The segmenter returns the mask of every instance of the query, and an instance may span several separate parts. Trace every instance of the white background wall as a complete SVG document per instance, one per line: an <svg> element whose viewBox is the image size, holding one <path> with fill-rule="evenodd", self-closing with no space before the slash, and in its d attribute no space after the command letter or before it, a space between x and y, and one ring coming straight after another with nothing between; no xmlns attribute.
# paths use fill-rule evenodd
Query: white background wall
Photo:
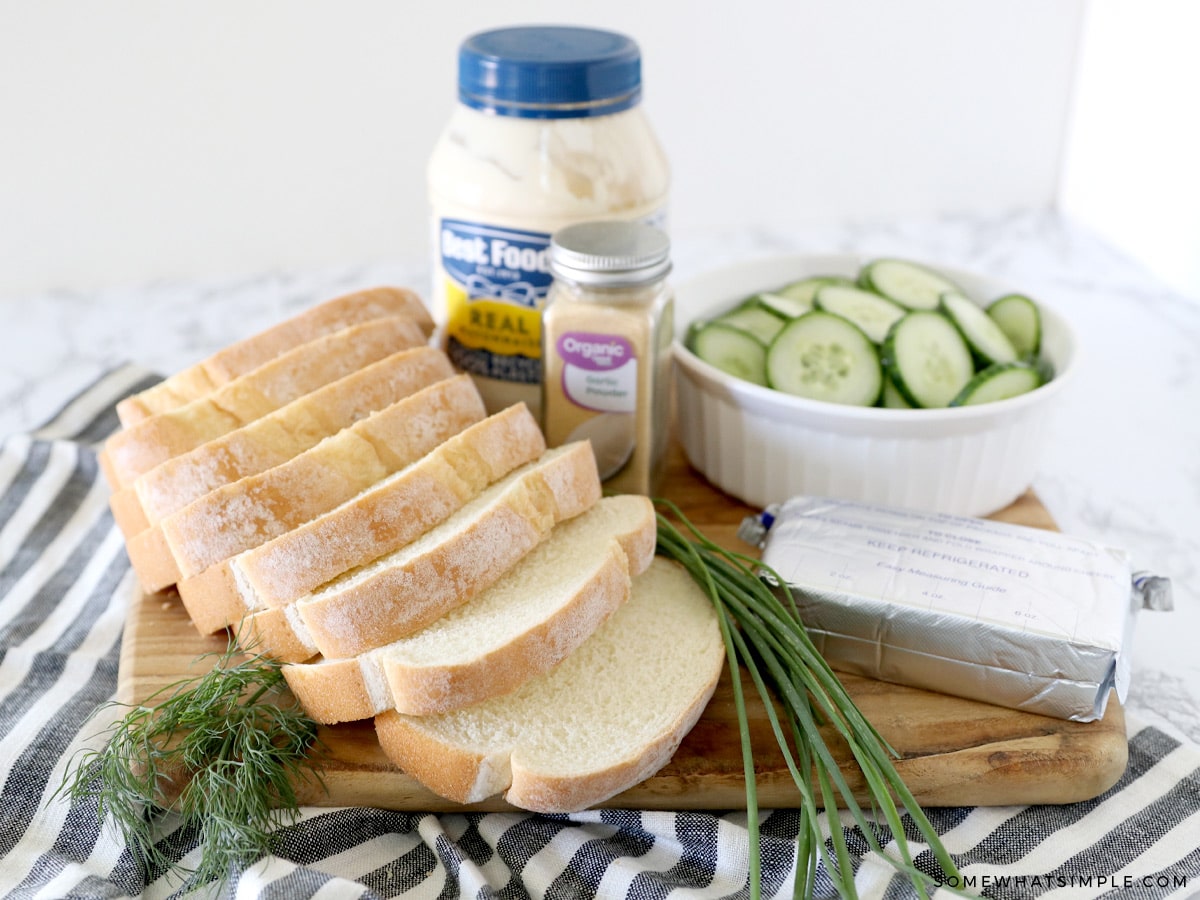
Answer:
<svg viewBox="0 0 1200 900"><path fill-rule="evenodd" d="M643 48L646 105L675 168L671 223L676 230L1048 207L1057 193L1084 0L904 0L745 0L738 2L588 0L572 3L500 0L486 4L293 0L107 0L103 3L0 0L0 298L175 278L364 262L426 251L425 161L454 100L456 47L467 32L502 24L564 21L615 28L635 36Z"/></svg>
<svg viewBox="0 0 1200 900"><path fill-rule="evenodd" d="M1085 19L1061 192L1061 206L1069 215L1084 222L1143 263L1173 287L1200 302L1200 56L1195 49L1200 30L1200 4L1190 0L1092 0Z"/></svg>

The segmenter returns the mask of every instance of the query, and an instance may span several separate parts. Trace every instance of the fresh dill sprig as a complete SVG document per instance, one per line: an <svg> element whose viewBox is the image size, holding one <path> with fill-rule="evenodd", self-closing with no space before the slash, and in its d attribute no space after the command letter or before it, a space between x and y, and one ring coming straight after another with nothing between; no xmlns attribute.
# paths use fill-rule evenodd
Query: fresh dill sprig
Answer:
<svg viewBox="0 0 1200 900"><path fill-rule="evenodd" d="M783 583L753 558L727 549L706 538L670 501L656 500L683 529L659 512L657 553L679 562L708 594L716 610L731 669L734 700L742 739L750 850L750 894L758 899L761 887L757 796L742 673L748 674L761 701L801 799L794 896L812 898L820 862L842 897L856 898L852 858L835 816L827 844L819 820L819 806L831 811L840 805L849 811L872 851L909 879L921 898L933 887L945 887L957 893L962 880L952 859L892 763L895 752L866 719L813 644L786 590L787 604L760 578L761 571ZM847 744L864 779L873 816L881 816L889 827L899 858L882 850L875 833L875 824L855 797L827 743L823 728L831 728ZM904 809L935 857L942 874L937 878L917 868L900 818Z"/></svg>
<svg viewBox="0 0 1200 900"><path fill-rule="evenodd" d="M111 820L136 860L150 873L167 871L186 876L186 889L213 882L224 883L232 871L250 865L269 852L274 830L296 820L299 808L296 786L304 780L320 780L316 751L317 727L286 689L280 663L262 655L244 655L233 639L208 672L168 685L134 707L114 701L96 710L118 707L128 711L107 729L103 747L80 752L54 796L76 801L94 800L100 821ZM161 845L164 813L175 813L183 826L197 832L201 859L194 870L184 869Z"/></svg>

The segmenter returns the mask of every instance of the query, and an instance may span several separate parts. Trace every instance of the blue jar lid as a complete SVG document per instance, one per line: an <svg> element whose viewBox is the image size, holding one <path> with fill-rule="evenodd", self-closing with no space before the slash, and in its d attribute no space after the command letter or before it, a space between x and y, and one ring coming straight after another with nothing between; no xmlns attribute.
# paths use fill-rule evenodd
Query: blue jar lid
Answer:
<svg viewBox="0 0 1200 900"><path fill-rule="evenodd" d="M614 32L572 26L527 26L505 28L478 33L464 41L459 51L459 100L468 107L500 115L533 118L577 118L611 114L637 105L641 95L640 49L632 39Z"/></svg>

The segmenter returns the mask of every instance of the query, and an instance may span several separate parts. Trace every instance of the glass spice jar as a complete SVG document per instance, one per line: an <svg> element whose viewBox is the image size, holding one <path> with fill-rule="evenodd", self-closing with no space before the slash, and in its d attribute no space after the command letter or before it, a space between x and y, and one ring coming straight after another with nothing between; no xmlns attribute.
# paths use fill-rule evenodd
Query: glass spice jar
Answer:
<svg viewBox="0 0 1200 900"><path fill-rule="evenodd" d="M554 233L550 247L550 268L554 279L543 318L542 351L545 368L542 389L542 423L549 447L583 439L591 440L604 486L616 492L651 494L658 489L668 437L671 342L673 337L673 294L666 279L671 269L669 240L663 231L645 223L625 221L596 221L569 226Z"/></svg>

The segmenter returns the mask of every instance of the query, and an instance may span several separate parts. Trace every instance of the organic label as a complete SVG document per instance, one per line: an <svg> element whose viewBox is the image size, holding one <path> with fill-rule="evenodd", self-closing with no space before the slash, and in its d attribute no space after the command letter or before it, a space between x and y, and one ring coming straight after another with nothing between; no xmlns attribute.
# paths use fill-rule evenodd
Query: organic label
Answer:
<svg viewBox="0 0 1200 900"><path fill-rule="evenodd" d="M563 362L562 375L562 391L574 403L585 408L603 412L634 412L637 404L637 358L632 344L623 336L585 332L567 332L558 337L556 349Z"/></svg>

